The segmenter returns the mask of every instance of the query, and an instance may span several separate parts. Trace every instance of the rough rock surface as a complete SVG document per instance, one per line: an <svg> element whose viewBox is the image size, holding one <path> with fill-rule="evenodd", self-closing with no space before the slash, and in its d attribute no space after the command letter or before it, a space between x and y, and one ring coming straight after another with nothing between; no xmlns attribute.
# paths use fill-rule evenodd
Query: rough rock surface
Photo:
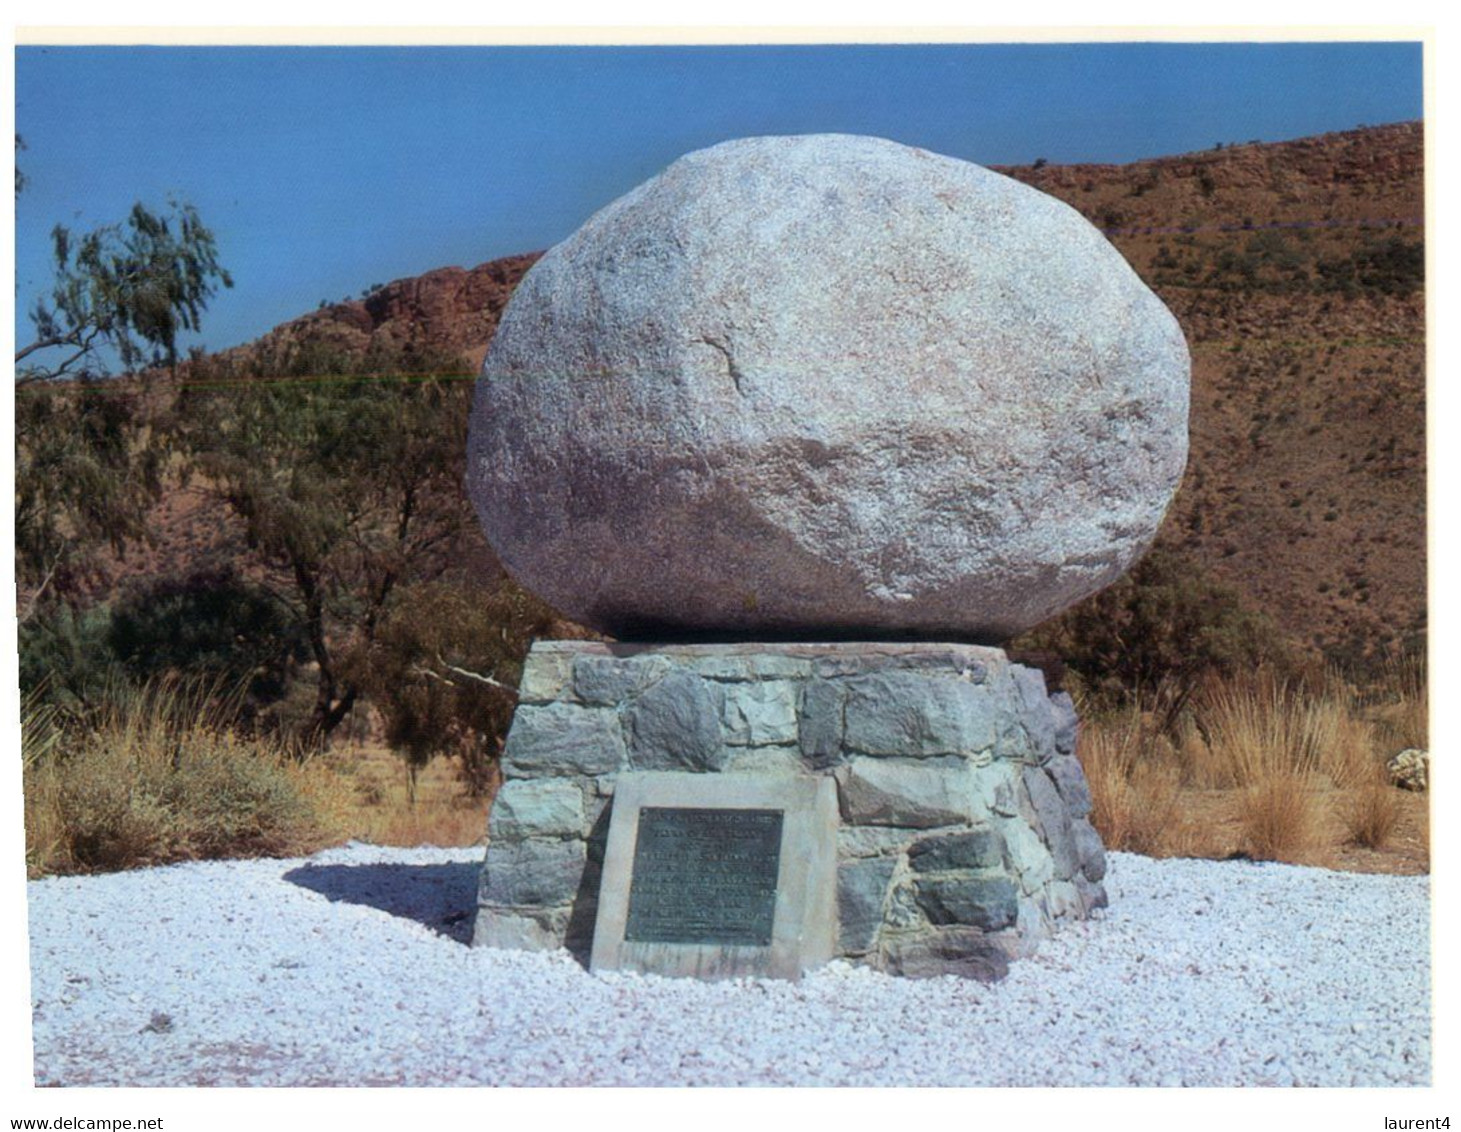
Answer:
<svg viewBox="0 0 1461 1132"><path fill-rule="evenodd" d="M539 256L537 252L504 257L467 269L457 266L442 267L418 276L399 279L373 289L363 297L330 304L274 328L255 342L219 352L218 360L245 366L269 358L290 358L299 349L327 350L361 362L373 351L455 355L480 363L514 287Z"/></svg>
<svg viewBox="0 0 1461 1132"><path fill-rule="evenodd" d="M1428 786L1429 753L1424 750L1409 748L1401 751L1387 760L1387 769L1391 783L1403 789L1414 791L1426 791Z"/></svg>
<svg viewBox="0 0 1461 1132"><path fill-rule="evenodd" d="M533 266L514 294L487 356L472 418L468 485L489 540L517 579L575 619L624 637L688 635L1001 640L1114 581L1153 538L1186 462L1189 357L1178 323L1098 231L1065 204L987 169L879 139L826 135L743 139L691 154L601 211Z"/></svg>
<svg viewBox="0 0 1461 1132"><path fill-rule="evenodd" d="M1041 673L1012 662L1002 650L967 644L867 643L687 643L653 646L577 641L538 641L527 658L521 682L522 698L501 759L505 778L491 811L474 941L489 947L586 950L591 941L617 774L626 769L736 775L830 776L836 784L841 821L837 837L838 955L896 973L997 979L1064 923L1082 920L1104 905L1105 850L1089 821L1090 797L1078 759L1057 749L1059 728L1076 726L1069 696L1046 694Z"/></svg>

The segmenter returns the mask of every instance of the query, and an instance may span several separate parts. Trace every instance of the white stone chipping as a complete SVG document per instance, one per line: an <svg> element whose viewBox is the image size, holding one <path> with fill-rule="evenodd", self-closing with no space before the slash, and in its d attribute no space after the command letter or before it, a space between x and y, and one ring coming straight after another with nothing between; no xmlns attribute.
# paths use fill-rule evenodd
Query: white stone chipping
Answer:
<svg viewBox="0 0 1461 1132"><path fill-rule="evenodd" d="M1427 877L1368 876L1270 864L1150 859L1112 852L1106 879L1112 905L1092 921L1068 925L995 986L953 978L897 979L837 962L797 983L747 980L714 983L588 972L568 954L497 951L467 946L482 852L474 849L387 849L354 844L304 860L207 862L103 876L47 879L29 884L36 1081L44 1085L993 1085L1385 1086L1430 1084L1429 882Z"/></svg>

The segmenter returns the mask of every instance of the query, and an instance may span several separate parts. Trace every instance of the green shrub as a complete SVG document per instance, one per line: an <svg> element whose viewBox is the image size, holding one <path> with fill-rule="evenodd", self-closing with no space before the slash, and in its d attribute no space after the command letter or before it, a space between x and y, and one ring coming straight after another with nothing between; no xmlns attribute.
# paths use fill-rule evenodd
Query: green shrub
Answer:
<svg viewBox="0 0 1461 1132"><path fill-rule="evenodd" d="M239 688L238 707L248 720L259 721L287 694L290 673L308 656L302 629L284 604L268 590L242 579L232 567L205 567L134 584L114 601L79 609L59 603L40 609L18 629L21 693L51 705L76 724L124 705L152 680L178 678L220 689Z"/></svg>
<svg viewBox="0 0 1461 1132"><path fill-rule="evenodd" d="M475 797L491 787L500 750L517 701L515 692L524 657L534 637L544 634L556 618L552 609L505 579L494 587L455 582L427 583L405 588L380 627L368 651L354 657L348 671L382 713L387 743L405 759L413 777L438 753L460 757L464 788Z"/></svg>
<svg viewBox="0 0 1461 1132"><path fill-rule="evenodd" d="M1402 297L1412 294L1424 287L1424 244L1420 241L1408 241L1398 233L1387 237L1374 237L1346 256L1321 260L1316 265L1318 273L1317 288L1322 291L1335 291L1351 296L1364 292L1373 292Z"/></svg>
<svg viewBox="0 0 1461 1132"><path fill-rule="evenodd" d="M92 715L129 683L125 669L110 646L111 612L105 604L82 611L59 603L39 609L18 627L18 656L19 682L22 695L51 706L69 718L80 720Z"/></svg>
<svg viewBox="0 0 1461 1132"><path fill-rule="evenodd" d="M1163 711L1166 725L1170 727L1199 684L1212 677L1229 677L1262 664L1281 672L1293 667L1291 651L1269 618L1247 607L1237 591L1210 578L1200 565L1173 548L1159 544L1119 581L1017 641L1016 647L1055 651L1079 677L1088 695L1104 705L1134 704Z"/></svg>
<svg viewBox="0 0 1461 1132"><path fill-rule="evenodd" d="M247 680L249 700L257 704L269 704L284 696L290 668L308 658L308 645L302 629L283 601L267 589L243 579L232 566L205 566L131 587L111 608L106 635L106 646L138 684L169 673L230 684Z"/></svg>

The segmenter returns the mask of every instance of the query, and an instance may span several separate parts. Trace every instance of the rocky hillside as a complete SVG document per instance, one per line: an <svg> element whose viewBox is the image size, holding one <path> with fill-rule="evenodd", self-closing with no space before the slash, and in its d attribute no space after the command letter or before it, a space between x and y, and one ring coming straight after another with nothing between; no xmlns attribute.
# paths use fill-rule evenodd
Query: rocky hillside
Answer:
<svg viewBox="0 0 1461 1132"><path fill-rule="evenodd" d="M1052 165L1042 162L1001 171L1065 200L1102 229L1174 311L1186 332L1193 355L1192 448L1188 474L1162 534L1193 562L1240 589L1296 640L1350 662L1422 640L1426 626L1424 229L1422 128L1407 122L1274 144L1251 143L1125 165ZM510 292L537 255L519 255L466 270L452 266L378 288L361 300L320 308L227 355L285 359L320 349L366 359L374 348L460 357L465 374L476 370Z"/></svg>
<svg viewBox="0 0 1461 1132"><path fill-rule="evenodd" d="M317 354L323 350L363 360L374 352L392 355L454 356L460 358L466 371L476 371L513 288L541 253L534 252L494 260L471 269L443 267L417 277L406 278L375 288L359 299L326 306L273 329L255 342L221 353L223 359L240 362L253 357L288 359L303 352Z"/></svg>
<svg viewBox="0 0 1461 1132"><path fill-rule="evenodd" d="M1068 202L1101 227L1174 311L1187 334L1193 357L1192 448L1187 477L1163 533L1219 578L1237 586L1297 639L1347 661L1422 639L1426 627L1424 202L1422 124L1403 123L1267 145L1248 144L1122 166L1044 166L1001 170Z"/></svg>

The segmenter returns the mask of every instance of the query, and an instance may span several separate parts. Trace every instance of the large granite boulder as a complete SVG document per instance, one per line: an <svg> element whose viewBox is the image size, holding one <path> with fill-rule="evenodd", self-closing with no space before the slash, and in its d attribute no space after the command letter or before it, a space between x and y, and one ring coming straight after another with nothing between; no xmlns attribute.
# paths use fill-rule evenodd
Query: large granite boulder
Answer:
<svg viewBox="0 0 1461 1132"><path fill-rule="evenodd" d="M977 165L874 138L831 135L743 139L693 153L602 210L534 265L511 299L485 362L471 422L468 486L489 540L516 578L574 619L623 637L684 635L1001 640L1113 582L1151 542L1181 475L1187 450L1189 356L1176 320L1097 230L1064 203Z"/></svg>

